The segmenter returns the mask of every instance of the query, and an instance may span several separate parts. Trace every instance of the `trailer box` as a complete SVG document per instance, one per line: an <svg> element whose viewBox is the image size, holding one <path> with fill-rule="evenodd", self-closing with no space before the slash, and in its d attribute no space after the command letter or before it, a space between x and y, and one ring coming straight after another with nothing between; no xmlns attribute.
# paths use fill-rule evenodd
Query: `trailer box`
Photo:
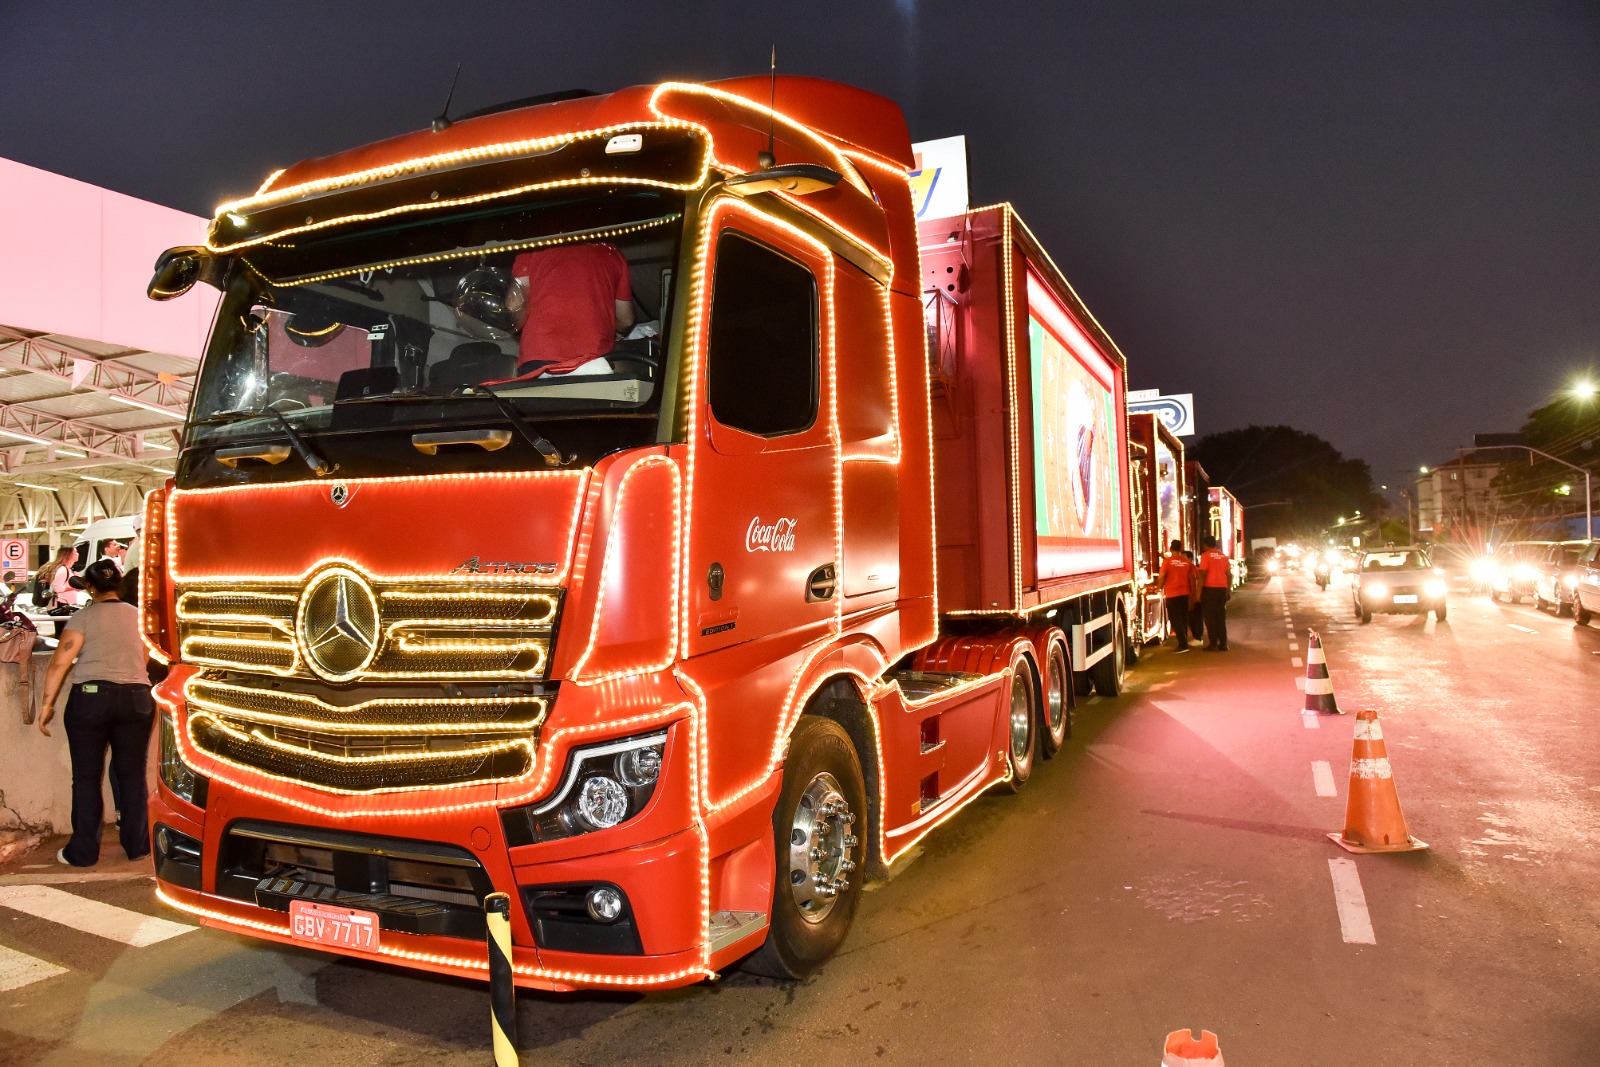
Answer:
<svg viewBox="0 0 1600 1067"><path fill-rule="evenodd" d="M1125 359L1008 204L921 224L921 251L929 331L940 611L945 614L1025 614L1035 608L1132 582L1133 536L1128 475Z"/></svg>

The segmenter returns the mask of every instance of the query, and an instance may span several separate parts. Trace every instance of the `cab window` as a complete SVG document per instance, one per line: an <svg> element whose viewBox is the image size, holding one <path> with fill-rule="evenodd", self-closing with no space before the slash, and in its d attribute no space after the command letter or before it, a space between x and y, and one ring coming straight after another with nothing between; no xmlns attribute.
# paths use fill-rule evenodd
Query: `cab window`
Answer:
<svg viewBox="0 0 1600 1067"><path fill-rule="evenodd" d="M720 424L767 438L801 432L814 424L818 407L818 329L817 288L813 275L805 266L743 235L727 231L718 240L707 352L707 383L711 414Z"/></svg>

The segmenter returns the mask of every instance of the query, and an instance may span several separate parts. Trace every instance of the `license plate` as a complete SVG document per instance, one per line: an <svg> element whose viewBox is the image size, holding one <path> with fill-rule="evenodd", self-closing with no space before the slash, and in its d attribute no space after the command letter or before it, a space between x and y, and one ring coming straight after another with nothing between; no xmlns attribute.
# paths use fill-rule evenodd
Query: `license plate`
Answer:
<svg viewBox="0 0 1600 1067"><path fill-rule="evenodd" d="M301 900L290 900L291 936L297 940L336 947L374 950L378 948L380 936L379 918L376 913Z"/></svg>
<svg viewBox="0 0 1600 1067"><path fill-rule="evenodd" d="M1397 604L1414 604L1418 603L1418 596L1414 594L1408 594L1406 595L1397 595L1393 598L1393 602Z"/></svg>

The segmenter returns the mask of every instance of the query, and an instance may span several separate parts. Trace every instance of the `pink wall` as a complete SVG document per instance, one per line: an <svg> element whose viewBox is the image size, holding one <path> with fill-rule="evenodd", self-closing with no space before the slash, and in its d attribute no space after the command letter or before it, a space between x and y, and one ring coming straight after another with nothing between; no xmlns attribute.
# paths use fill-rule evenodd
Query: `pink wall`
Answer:
<svg viewBox="0 0 1600 1067"><path fill-rule="evenodd" d="M218 292L202 285L176 300L158 304L144 294L158 253L171 246L202 243L208 220L0 158L0 323L20 329L63 334L128 347L199 358L215 307Z"/></svg>

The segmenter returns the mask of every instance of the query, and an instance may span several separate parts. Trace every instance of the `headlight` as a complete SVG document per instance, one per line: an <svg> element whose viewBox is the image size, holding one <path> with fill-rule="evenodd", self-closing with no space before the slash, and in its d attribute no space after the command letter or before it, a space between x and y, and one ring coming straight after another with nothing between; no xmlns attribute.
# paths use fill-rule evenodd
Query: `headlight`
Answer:
<svg viewBox="0 0 1600 1067"><path fill-rule="evenodd" d="M1525 581L1530 581L1538 578L1538 571L1530 565L1526 564L1519 564L1514 571L1514 575L1517 579Z"/></svg>
<svg viewBox="0 0 1600 1067"><path fill-rule="evenodd" d="M1578 583L1578 576L1575 574L1568 574L1563 578L1563 582L1569 590L1577 588Z"/></svg>
<svg viewBox="0 0 1600 1067"><path fill-rule="evenodd" d="M1268 573L1275 574L1279 572L1280 568L1280 564L1275 560L1267 562L1267 569Z"/></svg>
<svg viewBox="0 0 1600 1067"><path fill-rule="evenodd" d="M1383 582L1377 581L1368 581L1362 585L1362 595L1376 599L1381 599L1388 597L1388 588Z"/></svg>
<svg viewBox="0 0 1600 1067"><path fill-rule="evenodd" d="M1448 587L1445 581L1437 579L1427 581L1424 585L1424 591L1429 598L1438 599L1444 598L1447 595Z"/></svg>
<svg viewBox="0 0 1600 1067"><path fill-rule="evenodd" d="M647 806L659 781L667 735L664 731L651 734L577 748L569 756L559 789L547 800L532 806L509 809L501 814L509 845L514 846L561 839L614 827L638 815Z"/></svg>
<svg viewBox="0 0 1600 1067"><path fill-rule="evenodd" d="M161 780L171 792L187 802L203 808L205 804L208 780L196 772L183 761L178 749L176 735L176 726L172 715L162 712L159 717L159 772Z"/></svg>
<svg viewBox="0 0 1600 1067"><path fill-rule="evenodd" d="M1477 560L1471 564L1471 575L1473 579L1481 583L1491 582L1496 578L1497 568L1490 560Z"/></svg>

